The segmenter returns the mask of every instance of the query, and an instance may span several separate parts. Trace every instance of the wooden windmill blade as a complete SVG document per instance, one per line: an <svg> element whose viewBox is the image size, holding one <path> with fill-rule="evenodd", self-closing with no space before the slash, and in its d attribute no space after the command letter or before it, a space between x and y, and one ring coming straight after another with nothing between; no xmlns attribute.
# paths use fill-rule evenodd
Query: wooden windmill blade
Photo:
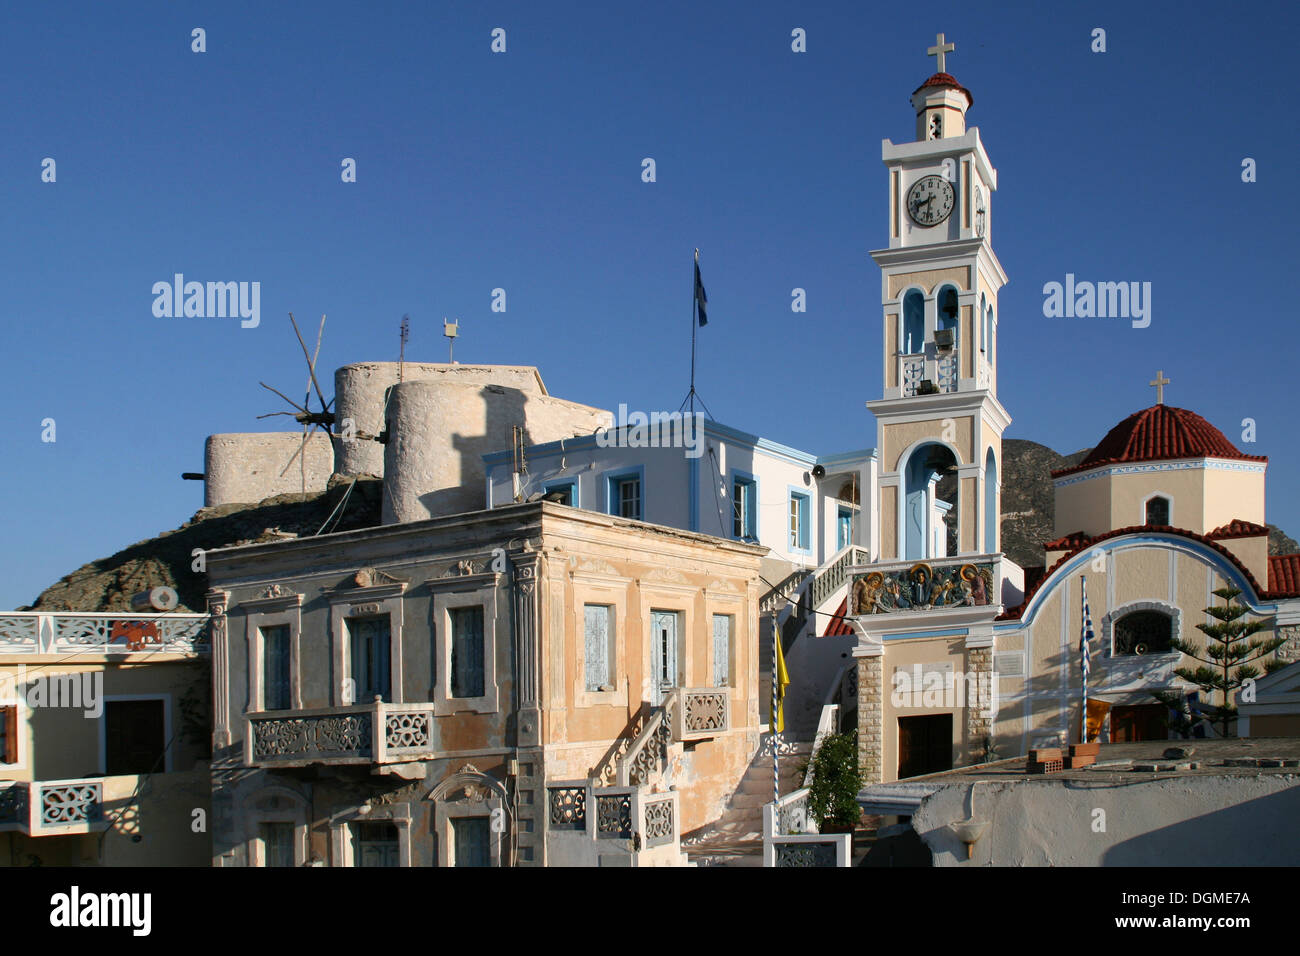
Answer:
<svg viewBox="0 0 1300 956"><path fill-rule="evenodd" d="M315 389L324 411L327 405L326 400L316 378L314 370L315 361L308 351L292 313L289 314L294 331L309 367L309 382ZM322 334L325 317L322 315L321 330ZM318 338L318 351L319 349L319 336Z"/></svg>

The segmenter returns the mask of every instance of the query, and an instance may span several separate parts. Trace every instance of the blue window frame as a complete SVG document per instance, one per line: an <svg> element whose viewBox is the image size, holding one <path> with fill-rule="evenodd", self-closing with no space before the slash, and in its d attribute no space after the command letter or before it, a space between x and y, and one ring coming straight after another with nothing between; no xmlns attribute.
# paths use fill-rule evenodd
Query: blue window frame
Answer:
<svg viewBox="0 0 1300 956"><path fill-rule="evenodd" d="M791 489L789 499L788 541L791 551L811 552L810 497L807 493Z"/></svg>
<svg viewBox="0 0 1300 956"><path fill-rule="evenodd" d="M644 520L644 467L637 468L606 475L606 513L635 520Z"/></svg>
<svg viewBox="0 0 1300 956"><path fill-rule="evenodd" d="M758 491L756 479L751 475L741 472L734 472L731 485L732 503L732 529L733 537L738 539L751 538L757 540L757 495Z"/></svg>
<svg viewBox="0 0 1300 956"><path fill-rule="evenodd" d="M385 614L375 616L351 617L347 619L352 648L352 676L355 682L356 704L370 703L376 695L386 702L391 702L390 648L391 644L390 615Z"/></svg>
<svg viewBox="0 0 1300 956"><path fill-rule="evenodd" d="M549 499L552 494L564 495L558 503L574 507L579 507L579 484L576 478L553 482L544 485L544 497Z"/></svg>
<svg viewBox="0 0 1300 956"><path fill-rule="evenodd" d="M853 527L855 515L855 510L849 507L841 505L838 509L837 520L837 550L842 549L852 543L853 537Z"/></svg>
<svg viewBox="0 0 1300 956"><path fill-rule="evenodd" d="M899 350L905 354L917 354L923 351L925 336L925 301L922 292L912 290L905 295L903 309L903 338Z"/></svg>

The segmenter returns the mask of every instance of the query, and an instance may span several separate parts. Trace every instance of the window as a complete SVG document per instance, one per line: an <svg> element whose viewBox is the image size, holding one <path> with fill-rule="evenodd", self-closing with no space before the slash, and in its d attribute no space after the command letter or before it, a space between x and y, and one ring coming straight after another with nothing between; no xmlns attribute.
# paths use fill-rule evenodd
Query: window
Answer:
<svg viewBox="0 0 1300 956"><path fill-rule="evenodd" d="M733 480L733 538L757 538L757 503L756 482L752 479L738 477Z"/></svg>
<svg viewBox="0 0 1300 956"><path fill-rule="evenodd" d="M351 638L352 672L356 695L354 703L370 703L376 696L391 703L390 664L391 632L389 615L381 615L347 618L347 624Z"/></svg>
<svg viewBox="0 0 1300 956"><path fill-rule="evenodd" d="M730 671L733 619L731 615L713 614L713 686L718 687L730 686Z"/></svg>
<svg viewBox="0 0 1300 956"><path fill-rule="evenodd" d="M954 345L957 340L958 316L958 292L953 286L946 286L938 294L937 303L936 328L940 330L951 330L954 334Z"/></svg>
<svg viewBox="0 0 1300 956"><path fill-rule="evenodd" d="M8 706L0 707L0 763L13 764L18 762L17 749L17 706Z"/></svg>
<svg viewBox="0 0 1300 956"><path fill-rule="evenodd" d="M988 313L986 307L986 297L984 293L980 294L980 308L979 319L982 324L982 329L980 339L980 351L987 353L990 338L987 317Z"/></svg>
<svg viewBox="0 0 1300 956"><path fill-rule="evenodd" d="M1114 656L1138 656L1165 653L1171 651L1172 621L1170 616L1158 611L1145 610L1132 612L1117 620L1114 627Z"/></svg>
<svg viewBox="0 0 1300 956"><path fill-rule="evenodd" d="M451 698L479 698L484 696L484 614L482 606L470 606L449 609L451 624Z"/></svg>
<svg viewBox="0 0 1300 956"><path fill-rule="evenodd" d="M545 500L568 506L577 506L577 484L574 480L567 482L560 482L545 486Z"/></svg>
<svg viewBox="0 0 1300 956"><path fill-rule="evenodd" d="M615 479L613 483L615 509L614 513L622 517L639 520L641 516L641 486L640 479L636 477Z"/></svg>
<svg viewBox="0 0 1300 956"><path fill-rule="evenodd" d="M1145 508L1145 525L1169 526L1170 521L1170 502L1168 498L1157 496L1147 500Z"/></svg>
<svg viewBox="0 0 1300 956"><path fill-rule="evenodd" d="M914 290L906 294L904 299L903 316L904 317L902 350L903 354L916 354L923 351L925 325L924 316L925 306L924 297L921 292Z"/></svg>
<svg viewBox="0 0 1300 956"><path fill-rule="evenodd" d="M260 628L263 650L263 680L262 687L263 697L262 708L269 711L290 709L292 705L290 682L290 627L286 624Z"/></svg>
<svg viewBox="0 0 1300 956"><path fill-rule="evenodd" d="M789 503L789 545L792 550L799 550L806 551L811 550L809 517L810 507L810 499L808 495L791 491Z"/></svg>
<svg viewBox="0 0 1300 956"><path fill-rule="evenodd" d="M272 822L260 824L260 832L263 848L263 865L267 867L295 867L294 836L294 824L287 822Z"/></svg>
<svg viewBox="0 0 1300 956"><path fill-rule="evenodd" d="M610 691L614 689L611 674L613 622L613 607L609 606L584 604L584 640L585 686L588 692Z"/></svg>
<svg viewBox="0 0 1300 956"><path fill-rule="evenodd" d="M456 817L451 820L454 844L454 865L458 867L487 867L491 866L489 817L483 816Z"/></svg>
<svg viewBox="0 0 1300 956"><path fill-rule="evenodd" d="M360 867L399 867L399 835L396 825L388 821L366 821L352 823L354 844L354 865Z"/></svg>
<svg viewBox="0 0 1300 956"><path fill-rule="evenodd" d="M105 751L105 775L117 775L155 773L165 771L165 712L163 699L142 699L138 700L109 700L104 703Z"/></svg>
<svg viewBox="0 0 1300 956"><path fill-rule="evenodd" d="M855 509L842 505L838 507L837 520L837 550L847 547L853 540Z"/></svg>

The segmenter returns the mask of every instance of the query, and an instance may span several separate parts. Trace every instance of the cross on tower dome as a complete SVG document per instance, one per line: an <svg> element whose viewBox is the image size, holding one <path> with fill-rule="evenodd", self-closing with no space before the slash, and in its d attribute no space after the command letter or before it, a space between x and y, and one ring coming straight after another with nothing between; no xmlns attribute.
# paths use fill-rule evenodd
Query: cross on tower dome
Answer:
<svg viewBox="0 0 1300 956"><path fill-rule="evenodd" d="M1150 386L1157 388L1158 395L1157 404L1163 405L1163 389L1165 385L1170 384L1170 380L1164 377L1162 370L1158 370L1156 378L1147 384Z"/></svg>
<svg viewBox="0 0 1300 956"><path fill-rule="evenodd" d="M945 65L945 55L946 53L955 51L955 44L949 42L945 43L945 37L943 33L938 33L936 39L936 45L927 49L927 54L936 57L936 72L941 73L946 72Z"/></svg>

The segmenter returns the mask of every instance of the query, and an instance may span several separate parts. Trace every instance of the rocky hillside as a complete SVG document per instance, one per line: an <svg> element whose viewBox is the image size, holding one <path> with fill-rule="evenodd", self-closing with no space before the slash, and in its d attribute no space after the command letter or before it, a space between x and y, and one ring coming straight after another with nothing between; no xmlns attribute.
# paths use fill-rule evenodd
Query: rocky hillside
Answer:
<svg viewBox="0 0 1300 956"><path fill-rule="evenodd" d="M201 510L177 530L137 543L113 555L84 565L41 593L29 610L126 610L131 595L155 586L167 585L177 589L183 610L205 611L206 584L202 575L190 570L194 548L209 549L318 533L346 493L350 482L334 478L326 492L304 499L297 493L270 498L255 506L233 505ZM1003 440L1002 533L1004 551L1023 568L1044 564L1042 543L1054 538L1052 470L1079 463L1089 449L1062 456L1042 444L1020 439ZM379 524L382 484L378 479L360 479L332 530L353 530ZM1300 553L1300 544L1270 525L1270 554Z"/></svg>
<svg viewBox="0 0 1300 956"><path fill-rule="evenodd" d="M191 571L193 549L211 549L293 536L311 536L319 530L348 491L351 480L332 481L325 492L314 495L288 494L268 499L255 506L230 505L198 511L191 520L175 530L132 545L111 556L86 564L44 591L28 610L56 611L61 610L108 611L128 609L131 596L154 586L172 586L178 593L182 610L206 611L204 575ZM382 483L376 479L359 479L340 515L331 524L330 531L347 531L379 524Z"/></svg>

